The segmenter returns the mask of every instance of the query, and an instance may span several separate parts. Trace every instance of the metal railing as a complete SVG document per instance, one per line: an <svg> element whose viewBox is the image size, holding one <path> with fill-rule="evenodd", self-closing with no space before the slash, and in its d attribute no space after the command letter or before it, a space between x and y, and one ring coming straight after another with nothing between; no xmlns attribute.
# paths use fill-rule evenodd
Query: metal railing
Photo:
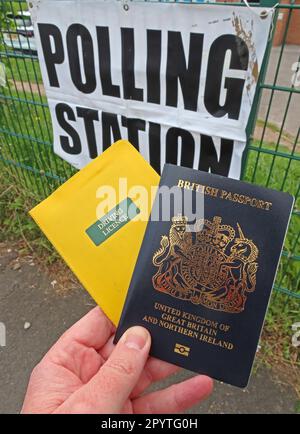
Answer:
<svg viewBox="0 0 300 434"><path fill-rule="evenodd" d="M300 151L299 147L300 113L300 9L299 0L286 0L276 6L274 21L252 109L247 127L247 148L244 152L242 178L250 182L276 189L289 192L295 196L295 204L275 286L278 291L300 300L300 190ZM12 1L8 0L1 0L0 7L0 164L7 166L21 184L35 193L37 201L46 196L76 171L71 166L53 153L51 120L43 85L37 55L29 49L28 38L20 35L15 17L13 25L6 18L10 12L14 17L18 11L23 12L28 9L25 0ZM274 6L275 0L262 0L250 6ZM3 75L5 69L7 75L6 84L1 82L1 70ZM245 6L245 4L231 2L226 4ZM298 37L297 41L297 26L299 22ZM212 4L213 8L219 4Z"/></svg>

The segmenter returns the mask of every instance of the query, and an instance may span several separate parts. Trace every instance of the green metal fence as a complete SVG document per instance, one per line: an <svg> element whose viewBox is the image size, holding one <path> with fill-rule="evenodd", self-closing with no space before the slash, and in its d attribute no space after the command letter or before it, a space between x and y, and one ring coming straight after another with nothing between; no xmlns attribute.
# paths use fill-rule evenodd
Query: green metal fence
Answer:
<svg viewBox="0 0 300 434"><path fill-rule="evenodd" d="M298 44L289 44L290 34L293 30L292 26L299 23L300 5L298 0L287 0L277 6L272 30L268 47L247 129L247 147L243 161L243 179L261 185L292 193L296 200L275 286L276 290L300 300L300 183L300 151L299 147L300 113L300 27ZM26 38L18 30L17 13L27 11L27 6L25 0L12 1L8 0L0 0L0 168L6 166L20 185L34 193L37 201L46 196L74 173L75 169L54 154L52 148L52 126L41 77L38 59L35 53L27 51ZM274 6L275 0L261 0L260 6ZM1 73L5 69L7 77L6 84L1 83ZM245 3L229 3L241 6L245 7ZM279 45L275 47L273 43L279 40ZM11 12L13 19L6 19ZM259 6L259 2L250 6ZM280 29L282 34L277 36ZM23 44L22 50L18 49Z"/></svg>

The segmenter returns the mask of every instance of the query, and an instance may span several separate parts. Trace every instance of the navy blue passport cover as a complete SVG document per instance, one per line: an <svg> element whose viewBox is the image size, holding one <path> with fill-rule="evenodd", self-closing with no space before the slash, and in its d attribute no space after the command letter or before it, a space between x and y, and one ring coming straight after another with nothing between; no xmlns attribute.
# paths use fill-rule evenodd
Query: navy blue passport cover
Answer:
<svg viewBox="0 0 300 434"><path fill-rule="evenodd" d="M224 177L173 165L166 164L159 185L189 190L188 196L181 200L195 202L197 195L204 195L204 216L198 220L198 231L187 230L193 215L178 214L171 200L171 214L168 221L149 221L132 278L115 338L115 343L128 327L139 325L146 327L152 335L151 355L182 367L239 387L245 387L248 383L282 248L293 204L293 197L288 194ZM162 202L157 194L151 216Z"/></svg>

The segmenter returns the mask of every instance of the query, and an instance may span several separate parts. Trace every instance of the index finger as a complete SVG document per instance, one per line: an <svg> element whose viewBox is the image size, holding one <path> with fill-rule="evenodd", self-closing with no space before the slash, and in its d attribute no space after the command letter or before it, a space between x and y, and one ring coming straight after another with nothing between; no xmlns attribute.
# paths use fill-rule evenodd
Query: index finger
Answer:
<svg viewBox="0 0 300 434"><path fill-rule="evenodd" d="M54 345L51 350L55 350L57 347L61 347L62 344L65 345L73 341L75 341L85 346L100 350L110 337L115 331L115 327L100 308L97 306L89 311L87 314L72 326L64 333Z"/></svg>

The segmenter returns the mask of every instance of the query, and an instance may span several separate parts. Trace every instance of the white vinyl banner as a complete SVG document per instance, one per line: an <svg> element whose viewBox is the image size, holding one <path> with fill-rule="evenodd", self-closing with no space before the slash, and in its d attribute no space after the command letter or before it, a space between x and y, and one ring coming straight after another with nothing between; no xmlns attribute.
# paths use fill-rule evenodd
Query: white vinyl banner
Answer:
<svg viewBox="0 0 300 434"><path fill-rule="evenodd" d="M76 167L81 168L119 138L127 138L159 173L165 162L177 164L236 178L240 176L241 160L246 140L245 130L249 116L268 38L272 13L260 15L262 8L255 8L255 13L248 8L231 6L163 3L90 0L31 0L29 6L34 24L34 30L45 88L50 108L54 132L54 149L56 153Z"/></svg>

